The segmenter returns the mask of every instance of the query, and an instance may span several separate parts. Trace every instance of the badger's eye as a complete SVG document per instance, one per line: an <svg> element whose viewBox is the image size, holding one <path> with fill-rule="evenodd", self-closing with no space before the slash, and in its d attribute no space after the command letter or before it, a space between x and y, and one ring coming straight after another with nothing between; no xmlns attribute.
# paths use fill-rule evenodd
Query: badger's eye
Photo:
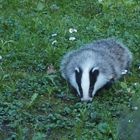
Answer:
<svg viewBox="0 0 140 140"><path fill-rule="evenodd" d="M80 69L76 67L75 69L75 73L79 73L80 71Z"/></svg>
<svg viewBox="0 0 140 140"><path fill-rule="evenodd" d="M91 83L93 80L94 82L95 83L99 74L99 69L97 68L92 68L90 71L89 76L90 74L90 79Z"/></svg>
<svg viewBox="0 0 140 140"><path fill-rule="evenodd" d="M95 77L97 77L99 73L99 70L95 70L91 72L91 75Z"/></svg>
<svg viewBox="0 0 140 140"><path fill-rule="evenodd" d="M80 68L75 68L75 76L76 82L78 86L79 94L80 92L80 97L83 97L83 93L81 85L82 71Z"/></svg>
<svg viewBox="0 0 140 140"><path fill-rule="evenodd" d="M99 74L99 70L96 68L92 68L89 73L90 84L89 91L89 96L92 97L92 93L94 89L94 86L97 80L97 78Z"/></svg>
<svg viewBox="0 0 140 140"><path fill-rule="evenodd" d="M99 68L97 67L93 67L95 68L91 68L90 72L93 73L99 71Z"/></svg>

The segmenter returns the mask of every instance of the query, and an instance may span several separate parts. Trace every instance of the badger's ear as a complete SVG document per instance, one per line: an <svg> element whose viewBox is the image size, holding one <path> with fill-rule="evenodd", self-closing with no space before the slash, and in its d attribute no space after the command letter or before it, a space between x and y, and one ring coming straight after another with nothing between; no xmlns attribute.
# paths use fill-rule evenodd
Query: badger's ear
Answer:
<svg viewBox="0 0 140 140"><path fill-rule="evenodd" d="M94 88L96 82L99 75L99 69L95 68L92 68L89 73L90 84L89 91L89 96L92 97L92 95Z"/></svg>
<svg viewBox="0 0 140 140"><path fill-rule="evenodd" d="M96 68L92 68L90 72L91 75L96 77L97 75L98 77L99 71L98 67L94 67Z"/></svg>
<svg viewBox="0 0 140 140"><path fill-rule="evenodd" d="M78 88L80 97L82 98L83 97L83 93L81 85L82 73L82 69L78 68L75 68L75 77Z"/></svg>
<svg viewBox="0 0 140 140"><path fill-rule="evenodd" d="M81 79L82 73L82 69L81 69L77 67L75 69L75 74L77 79L79 76L79 79Z"/></svg>
<svg viewBox="0 0 140 140"><path fill-rule="evenodd" d="M99 74L99 70L97 69L93 69L95 70L91 70L89 74L90 80L90 82L93 86L97 80L97 78Z"/></svg>
<svg viewBox="0 0 140 140"><path fill-rule="evenodd" d="M75 69L75 72L79 73L80 71L80 70L77 66Z"/></svg>
<svg viewBox="0 0 140 140"><path fill-rule="evenodd" d="M94 72L95 70L99 70L99 68L98 67L95 67L91 68L91 71Z"/></svg>

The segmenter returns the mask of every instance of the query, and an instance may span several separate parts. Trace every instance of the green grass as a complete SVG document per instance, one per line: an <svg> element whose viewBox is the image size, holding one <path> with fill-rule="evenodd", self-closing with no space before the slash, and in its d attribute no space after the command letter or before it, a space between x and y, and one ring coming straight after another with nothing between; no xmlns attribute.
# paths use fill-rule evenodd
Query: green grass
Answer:
<svg viewBox="0 0 140 140"><path fill-rule="evenodd" d="M140 70L137 68L140 63L140 15L139 0L104 0L100 3L96 0L78 0L39 0L0 0L0 56L2 56L2 60L0 60L0 139L3 140L59 140L118 140L119 129L118 124L121 124L121 119L133 112L133 107L138 105L136 103L140 98L140 85L139 81L140 77ZM108 37L115 37L123 42L133 53L133 62L131 72L125 78L113 85L111 89L107 91L102 91L99 96L96 96L91 104L79 102L78 98L74 95L60 75L59 67L61 59L64 53L81 46L86 43L99 39ZM69 34L69 28L73 28L77 29L77 33ZM52 65L53 67L51 68L54 73L49 73L48 67ZM77 39L73 41L69 41L69 37L73 36ZM57 42L53 44L52 43L55 39ZM57 33L56 37L51 35Z"/></svg>

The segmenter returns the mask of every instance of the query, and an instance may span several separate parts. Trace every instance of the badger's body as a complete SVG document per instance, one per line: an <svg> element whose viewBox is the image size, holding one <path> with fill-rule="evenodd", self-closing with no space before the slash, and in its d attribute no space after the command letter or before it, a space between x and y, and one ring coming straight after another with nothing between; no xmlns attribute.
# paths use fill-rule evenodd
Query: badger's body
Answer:
<svg viewBox="0 0 140 140"><path fill-rule="evenodd" d="M81 98L81 100L92 100L92 98L98 90L104 86L108 83L112 81L115 81L121 77L124 70L128 70L130 66L132 60L132 56L130 51L125 47L124 46L113 39L102 39L104 40L99 40L93 43L85 45L85 46L80 48L80 49L67 53L63 58L61 64L61 71L62 75L77 91Z"/></svg>

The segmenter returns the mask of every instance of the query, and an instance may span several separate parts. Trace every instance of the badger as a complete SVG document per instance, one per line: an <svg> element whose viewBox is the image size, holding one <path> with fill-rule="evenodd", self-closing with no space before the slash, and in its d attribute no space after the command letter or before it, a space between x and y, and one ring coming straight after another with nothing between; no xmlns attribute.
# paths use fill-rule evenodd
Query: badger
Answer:
<svg viewBox="0 0 140 140"><path fill-rule="evenodd" d="M101 89L106 85L110 85L122 77L122 75L126 73L130 67L132 60L132 55L128 48L124 47L124 45L113 38L108 38L106 39L101 39L86 45L76 50L69 52L63 56L60 66L60 70L63 78L70 83L70 85L75 88L77 92L80 97L81 101L92 101L93 98L97 91Z"/></svg>

